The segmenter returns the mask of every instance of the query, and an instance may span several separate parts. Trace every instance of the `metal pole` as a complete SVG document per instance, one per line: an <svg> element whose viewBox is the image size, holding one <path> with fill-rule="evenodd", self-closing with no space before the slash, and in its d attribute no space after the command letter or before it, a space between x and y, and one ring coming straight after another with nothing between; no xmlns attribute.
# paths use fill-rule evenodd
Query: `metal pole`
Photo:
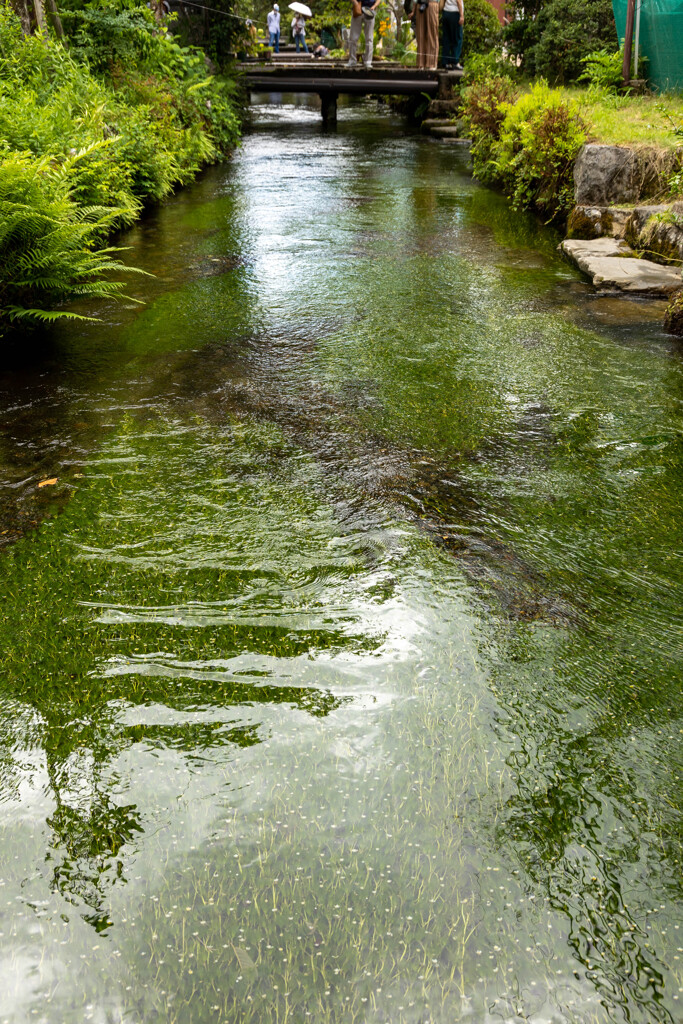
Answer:
<svg viewBox="0 0 683 1024"><path fill-rule="evenodd" d="M635 40L634 45L635 49L634 58L634 76L637 80L638 76L639 50L640 21L641 13L641 6L642 0L636 0L635 23Z"/></svg>
<svg viewBox="0 0 683 1024"><path fill-rule="evenodd" d="M628 0L626 27L624 45L624 53L622 69L622 77L625 86L630 81L634 17L635 0Z"/></svg>

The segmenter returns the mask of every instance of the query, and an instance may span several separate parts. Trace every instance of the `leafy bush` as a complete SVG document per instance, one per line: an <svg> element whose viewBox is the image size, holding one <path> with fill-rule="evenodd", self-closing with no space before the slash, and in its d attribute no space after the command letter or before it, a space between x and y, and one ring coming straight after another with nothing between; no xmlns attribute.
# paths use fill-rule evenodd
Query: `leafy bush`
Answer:
<svg viewBox="0 0 683 1024"><path fill-rule="evenodd" d="M115 211L110 208L78 206L69 192L73 161L55 168L48 156L36 161L32 154L11 154L0 163L0 320L46 320L66 316L80 318L71 313L45 311L39 306L78 296L107 297L120 293L122 286L120 282L103 280L104 272L128 269L110 255L116 250L95 248L99 239L110 228Z"/></svg>
<svg viewBox="0 0 683 1024"><path fill-rule="evenodd" d="M158 62L163 48L163 38L159 36L153 13L145 5L124 0L68 0L60 0L60 12L71 47L79 59L86 61L91 69L96 72L110 71L119 66L136 67L147 66Z"/></svg>
<svg viewBox="0 0 683 1024"><path fill-rule="evenodd" d="M517 69L498 48L484 53L471 55L468 59L464 77L467 84L483 81L492 78L501 78L512 79L517 77Z"/></svg>
<svg viewBox="0 0 683 1024"><path fill-rule="evenodd" d="M495 150L496 173L516 207L533 207L553 219L567 213L573 204L573 165L580 149L586 140L586 130L574 107L565 101L558 90L551 90L544 81L533 85L530 91L508 106Z"/></svg>
<svg viewBox="0 0 683 1024"><path fill-rule="evenodd" d="M463 36L463 59L469 59L472 54L485 54L492 50L501 37L501 28L496 14L491 4L486 0L466 0L466 7L465 24Z"/></svg>
<svg viewBox="0 0 683 1024"><path fill-rule="evenodd" d="M80 13L121 20L120 40L112 38L103 43L106 61L99 52L96 38L79 29L78 44L71 51L43 36L23 37L19 21L6 0L0 0L0 172L16 180L20 167L27 183L26 203L36 202L40 211L53 202L54 223L64 225L64 239L82 239L85 267L105 269L105 263L93 259L94 239L134 221L146 203L160 200L177 186L190 182L203 165L229 150L236 143L240 127L233 99L233 83L209 76L202 52L180 46L170 37L150 31L147 7L138 0L90 0ZM20 259L20 239L31 235L14 234L12 246L4 253L4 288L15 273L22 296L29 286ZM69 262L55 249L56 274L44 273L43 285L35 284L41 302L49 302L49 281L54 281L53 300L60 301L66 294L64 271ZM92 59L88 47L93 48L92 65L109 70L106 76L97 77L82 58ZM27 165L32 155L38 178L32 180ZM51 248L41 249L40 260L48 261ZM124 53L130 59L117 65L111 63ZM74 276L74 285L82 286L80 271ZM96 219L82 213L99 209Z"/></svg>
<svg viewBox="0 0 683 1024"><path fill-rule="evenodd" d="M573 165L579 150L586 140L586 130L574 107L566 102L559 91L550 89L545 81L538 83L516 99L512 82L503 78L490 78L469 87L464 96L463 120L471 136L474 173L482 181L499 185L512 198L514 206L535 208L550 219L560 218L573 204L572 179Z"/></svg>
<svg viewBox="0 0 683 1024"><path fill-rule="evenodd" d="M683 337L683 291L677 291L671 298L665 312L664 323L664 330L671 334L678 336Z"/></svg>
<svg viewBox="0 0 683 1024"><path fill-rule="evenodd" d="M539 40L534 52L535 74L545 77L554 82L562 83L576 80L583 70L582 58L602 47L615 48L617 44L616 31L611 0L552 0L549 4L541 9L538 20Z"/></svg>
<svg viewBox="0 0 683 1024"><path fill-rule="evenodd" d="M594 90L609 92L615 92L622 84L623 51L619 50L612 52L604 48L590 53L580 61L586 70L579 77L579 81L587 81Z"/></svg>
<svg viewBox="0 0 683 1024"><path fill-rule="evenodd" d="M522 71L529 76L542 76L553 82L564 83L577 80L584 69L582 61L589 54L602 48L614 50L618 44L611 0L551 0L547 3L539 0L524 3L520 0L513 0L511 7L515 16L504 31L504 36L511 53L520 59Z"/></svg>
<svg viewBox="0 0 683 1024"><path fill-rule="evenodd" d="M492 161L493 150L500 138L500 134L507 110L517 97L511 82L508 78L493 76L475 82L464 91L462 114L462 121L472 141L471 154L475 176L485 183L494 182L497 176L495 165Z"/></svg>

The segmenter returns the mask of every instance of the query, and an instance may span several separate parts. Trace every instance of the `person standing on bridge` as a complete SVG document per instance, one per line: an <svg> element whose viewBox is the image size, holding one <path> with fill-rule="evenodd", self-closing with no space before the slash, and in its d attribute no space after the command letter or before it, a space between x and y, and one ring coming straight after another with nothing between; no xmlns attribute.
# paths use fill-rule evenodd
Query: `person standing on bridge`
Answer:
<svg viewBox="0 0 683 1024"><path fill-rule="evenodd" d="M464 0L440 0L439 9L442 13L442 61L444 69L462 70L461 58L463 41Z"/></svg>
<svg viewBox="0 0 683 1024"><path fill-rule="evenodd" d="M300 45L304 52L309 53L305 38L305 17L298 12L293 19L291 25L297 54L300 50Z"/></svg>
<svg viewBox="0 0 683 1024"><path fill-rule="evenodd" d="M346 67L357 67L356 53L361 31L365 32L365 48L363 62L365 69L369 70L372 66L375 20L375 12L381 0L352 0L352 15L349 42L349 59Z"/></svg>
<svg viewBox="0 0 683 1024"><path fill-rule="evenodd" d="M272 10L267 14L267 23L269 35L269 45L273 47L275 54L279 53L280 25L280 20L279 5L275 3Z"/></svg>
<svg viewBox="0 0 683 1024"><path fill-rule="evenodd" d="M439 0L418 0L414 6L410 16L415 22L415 31L417 47L417 55L416 68L421 69L436 70L438 63L439 39Z"/></svg>

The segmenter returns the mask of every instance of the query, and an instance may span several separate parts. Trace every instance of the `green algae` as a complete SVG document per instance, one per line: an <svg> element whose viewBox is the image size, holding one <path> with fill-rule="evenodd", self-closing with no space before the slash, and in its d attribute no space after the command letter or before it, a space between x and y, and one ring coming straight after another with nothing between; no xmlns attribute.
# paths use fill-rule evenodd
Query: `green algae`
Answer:
<svg viewBox="0 0 683 1024"><path fill-rule="evenodd" d="M150 286L148 307L54 340L70 356L47 427L44 403L12 433L11 412L20 386L28 408L41 383L12 381L3 452L8 464L23 441L63 490L59 513L3 552L0 699L0 924L4 986L0 1020L364 1022L545 1021L645 1024L676 1021L683 983L680 930L681 672L680 458L682 371L677 354L651 326L604 325L554 250L555 236L475 185L443 146L402 137L397 127L352 111L335 136L319 135L316 123L277 121L249 139L232 169L215 172L131 234L133 254L165 271ZM60 439L60 463L45 461L52 437ZM218 273L206 277L206 257L226 260Z"/></svg>

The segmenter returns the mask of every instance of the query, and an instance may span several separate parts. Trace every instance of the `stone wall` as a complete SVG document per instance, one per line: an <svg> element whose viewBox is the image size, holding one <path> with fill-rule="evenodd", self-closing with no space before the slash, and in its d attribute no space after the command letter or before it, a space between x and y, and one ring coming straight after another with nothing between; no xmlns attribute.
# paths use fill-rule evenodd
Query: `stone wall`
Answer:
<svg viewBox="0 0 683 1024"><path fill-rule="evenodd" d="M600 144L586 144L580 153L574 168L575 196L576 205L569 216L568 237L589 240L604 237L624 239L636 250L647 253L649 258L662 263L683 261L683 201L664 203L660 198L666 194L669 177L683 167L683 149L663 150L650 147L633 148ZM661 201L644 203L648 199Z"/></svg>
<svg viewBox="0 0 683 1024"><path fill-rule="evenodd" d="M581 206L604 206L637 203L647 199L660 199L667 191L667 183L672 174L683 167L683 148L675 150L665 150L653 147L641 147L635 148L593 143L589 143L583 147L576 161L574 169L575 203Z"/></svg>

